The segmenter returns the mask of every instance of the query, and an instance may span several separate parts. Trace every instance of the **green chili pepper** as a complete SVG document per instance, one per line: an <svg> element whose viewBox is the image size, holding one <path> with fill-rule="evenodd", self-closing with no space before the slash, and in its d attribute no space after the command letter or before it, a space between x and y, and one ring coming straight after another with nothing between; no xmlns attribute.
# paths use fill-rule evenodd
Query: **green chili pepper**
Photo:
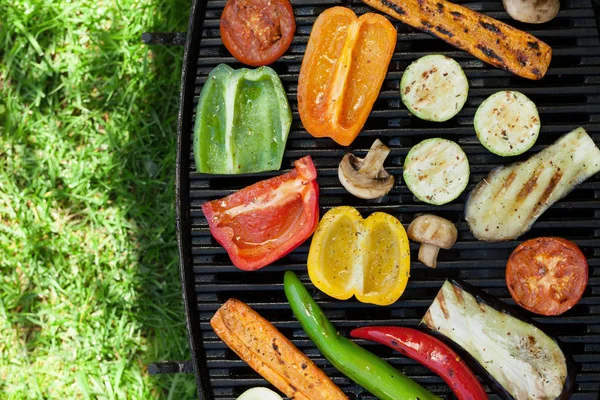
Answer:
<svg viewBox="0 0 600 400"><path fill-rule="evenodd" d="M284 150L291 124L292 116L284 89L278 76L274 70L266 66L251 70L244 68L235 70L222 63L212 70L201 92L197 108L194 132L194 153L197 172L212 174L235 174L260 172L280 169Z"/></svg>
<svg viewBox="0 0 600 400"><path fill-rule="evenodd" d="M423 388L413 380L402 374L388 363L339 334L327 318L298 278L292 271L286 271L284 278L284 285L285 293L293 312L307 334L323 354L336 368L355 382L382 400L427 400L439 398Z"/></svg>

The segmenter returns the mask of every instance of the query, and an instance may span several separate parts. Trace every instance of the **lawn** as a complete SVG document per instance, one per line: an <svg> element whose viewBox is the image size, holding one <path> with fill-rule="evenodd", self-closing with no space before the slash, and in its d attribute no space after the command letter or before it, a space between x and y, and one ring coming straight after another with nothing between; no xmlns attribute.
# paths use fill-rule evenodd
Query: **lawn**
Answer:
<svg viewBox="0 0 600 400"><path fill-rule="evenodd" d="M94 1L0 0L0 271L0 399L195 399L195 384L192 376L148 376L147 364L159 360L189 359L180 290L175 226L174 191L178 97L183 48L148 47L139 42L143 31L185 31L191 2L180 0L98 0Z"/></svg>

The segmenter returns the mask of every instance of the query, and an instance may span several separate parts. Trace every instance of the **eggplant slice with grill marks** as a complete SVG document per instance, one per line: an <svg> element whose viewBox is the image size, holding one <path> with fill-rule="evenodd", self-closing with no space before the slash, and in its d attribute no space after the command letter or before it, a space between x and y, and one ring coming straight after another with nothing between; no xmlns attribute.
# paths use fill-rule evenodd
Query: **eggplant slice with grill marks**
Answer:
<svg viewBox="0 0 600 400"><path fill-rule="evenodd" d="M592 138L580 127L560 138L554 143L527 160L496 168L473 189L465 206L465 217L472 233L477 239L490 242L495 242L515 239L529 230L538 217L557 201L566 196L579 184L600 171L600 151L596 146Z"/></svg>
<svg viewBox="0 0 600 400"><path fill-rule="evenodd" d="M466 283L456 280L445 282L421 322L426 327L454 348L487 382L494 391L504 399L567 400L572 392L575 381L575 372L572 360L563 353L555 339L546 334L538 327L517 311L504 303Z"/></svg>

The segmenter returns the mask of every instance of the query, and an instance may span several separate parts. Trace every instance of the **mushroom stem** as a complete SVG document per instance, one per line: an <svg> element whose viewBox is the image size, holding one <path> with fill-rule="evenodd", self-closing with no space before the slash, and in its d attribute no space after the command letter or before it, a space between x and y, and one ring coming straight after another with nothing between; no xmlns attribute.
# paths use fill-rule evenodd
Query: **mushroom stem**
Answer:
<svg viewBox="0 0 600 400"><path fill-rule="evenodd" d="M422 243L419 250L418 259L425 265L432 268L436 268L437 262L437 258L440 248L436 246L430 244Z"/></svg>
<svg viewBox="0 0 600 400"><path fill-rule="evenodd" d="M370 148L367 154L363 160L358 172L372 179L378 178L380 173L383 169L384 162L391 150L386 146L378 139L376 139Z"/></svg>

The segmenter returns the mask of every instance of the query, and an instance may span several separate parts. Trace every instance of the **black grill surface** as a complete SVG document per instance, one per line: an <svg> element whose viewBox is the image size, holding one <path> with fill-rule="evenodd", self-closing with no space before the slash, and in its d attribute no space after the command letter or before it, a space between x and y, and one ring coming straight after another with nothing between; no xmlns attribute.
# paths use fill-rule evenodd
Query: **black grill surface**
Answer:
<svg viewBox="0 0 600 400"><path fill-rule="evenodd" d="M380 138L392 149L385 168L396 176L395 188L386 196L378 201L360 200L350 195L341 187L337 177L337 165L346 150L329 139L314 139L304 131L298 117L296 97L298 73L313 22L319 13L334 5L347 5L359 14L373 10L361 3L332 0L291 0L298 25L292 47L273 67L279 74L286 90L294 118L281 171L237 177L203 175L196 173L191 151L193 119L198 96L209 72L219 63L226 63L235 68L243 67L225 50L220 38L218 21L226 1L210 0L193 7L183 75L178 178L178 221L182 275L193 359L196 364L200 395L208 399L234 399L248 388L267 384L216 337L208 321L220 305L232 296L244 301L270 321L312 359L353 399L375 399L335 369L321 355L297 323L287 303L283 290L283 272L289 269L298 273L341 333L347 335L351 328L370 324L416 326L447 277L463 279L512 304L504 279L505 262L512 251L522 240L542 236L560 236L576 241L588 259L590 268L589 285L580 303L561 317L532 317L561 340L563 350L575 359L577 374L575 399L597 399L600 384L600 175L594 176L546 212L528 233L517 241L492 244L476 241L468 229L463 212L466 195L492 168L530 156L577 126L583 125L596 142L600 144L600 41L591 0L565 0L557 19L539 26L522 24L508 18L499 0L464 3L469 7L532 33L553 47L553 59L546 77L540 81L528 81L494 68L436 38L393 20L398 32L397 46L379 97L363 131L349 148L363 156L375 138ZM406 227L417 213L432 212L458 224L459 240L452 250L441 252L437 269L429 269L416 261L417 245L412 244L411 278L404 294L394 305L383 307L363 304L354 300L336 301L315 289L308 279L305 265L310 241L273 265L256 272L243 272L233 267L226 253L211 236L200 207L203 202L228 195L254 182L289 171L293 161L309 153L313 158L319 174L321 216L335 205L355 206L365 217L376 210L394 214ZM405 68L420 56L439 53L455 58L465 70L470 86L469 100L458 116L445 123L426 122L411 116L400 101L399 82ZM471 177L467 190L458 200L443 206L433 207L420 202L412 196L401 178L403 161L410 148L421 140L432 137L442 137L458 142L467 153L471 167ZM491 154L477 142L472 123L477 106L489 95L504 88L522 91L537 104L543 125L538 141L528 153L516 158L504 158ZM415 362L382 346L360 341L361 345L377 354L433 392L447 398L453 398L449 389L440 378Z"/></svg>

